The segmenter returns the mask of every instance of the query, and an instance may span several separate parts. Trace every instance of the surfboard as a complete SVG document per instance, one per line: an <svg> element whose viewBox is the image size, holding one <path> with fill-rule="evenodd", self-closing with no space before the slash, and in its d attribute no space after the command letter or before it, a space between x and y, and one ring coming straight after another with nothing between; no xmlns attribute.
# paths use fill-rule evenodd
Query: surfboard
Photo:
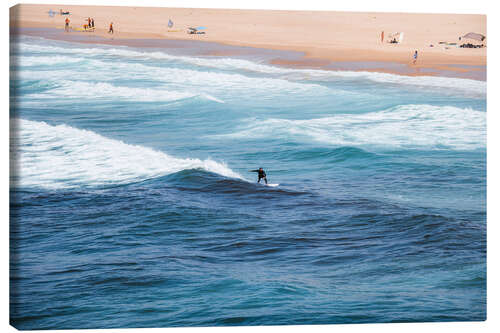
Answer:
<svg viewBox="0 0 500 333"><path fill-rule="evenodd" d="M267 184L263 184L266 186L272 187L276 187L279 186L279 183L269 183Z"/></svg>

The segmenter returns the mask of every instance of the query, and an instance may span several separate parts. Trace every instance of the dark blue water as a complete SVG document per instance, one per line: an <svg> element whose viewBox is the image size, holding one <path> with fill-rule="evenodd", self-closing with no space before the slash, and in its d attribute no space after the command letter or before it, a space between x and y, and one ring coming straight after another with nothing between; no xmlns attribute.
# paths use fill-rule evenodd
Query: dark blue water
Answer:
<svg viewBox="0 0 500 333"><path fill-rule="evenodd" d="M23 36L11 46L11 280L10 321L19 329L50 329L184 326L317 324L426 321L474 321L486 319L486 82L436 77L404 77L387 74L275 68L257 60L171 55L160 50L73 44ZM256 184L257 175L248 171L263 166L273 187Z"/></svg>

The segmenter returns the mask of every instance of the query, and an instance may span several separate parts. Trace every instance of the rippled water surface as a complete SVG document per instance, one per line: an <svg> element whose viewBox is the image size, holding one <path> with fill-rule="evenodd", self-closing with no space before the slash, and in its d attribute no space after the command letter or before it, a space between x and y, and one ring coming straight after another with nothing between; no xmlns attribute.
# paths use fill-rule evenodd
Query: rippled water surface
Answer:
<svg viewBox="0 0 500 333"><path fill-rule="evenodd" d="M173 55L161 50L77 44L22 36L11 45L11 294L11 324L23 329L354 323L420 321L469 321L486 319L486 82L438 77L404 77L389 74L295 69L270 66L259 60ZM248 171L263 166L273 187L256 184L256 174Z"/></svg>

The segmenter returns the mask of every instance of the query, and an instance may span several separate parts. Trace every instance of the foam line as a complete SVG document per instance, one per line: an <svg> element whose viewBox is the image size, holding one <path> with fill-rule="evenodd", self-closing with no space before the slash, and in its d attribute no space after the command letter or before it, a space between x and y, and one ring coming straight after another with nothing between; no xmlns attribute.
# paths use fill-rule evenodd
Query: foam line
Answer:
<svg viewBox="0 0 500 333"><path fill-rule="evenodd" d="M468 79L428 76L420 76L412 77L386 73L347 71L300 69L287 68L274 66L241 59L225 58L208 58L171 55L160 51L140 51L127 47L114 48L102 47L79 47L65 48L57 46L24 43L20 43L19 48L23 51L60 54L75 54L79 56L83 54L95 57L121 57L142 60L146 59L175 61L203 67L227 70L243 70L257 73L274 74L279 78L291 80L300 80L327 81L345 79L367 80L385 84L393 84L426 88L433 87L463 94L482 97L486 96L486 82Z"/></svg>
<svg viewBox="0 0 500 333"><path fill-rule="evenodd" d="M240 175L223 163L208 159L203 160L194 158L177 158L160 151L137 145L132 145L102 136L92 131L74 128L66 125L53 126L43 122L20 119L11 119L11 149L12 157L17 163L18 169L14 171L11 177L11 185L18 187L40 187L49 189L68 188L83 186L94 186L122 184L153 178L181 171L187 169L201 169L227 177L243 179Z"/></svg>
<svg viewBox="0 0 500 333"><path fill-rule="evenodd" d="M292 138L297 141L304 141L311 140L331 145L342 146L382 147L397 148L438 149L471 150L486 147L486 113L468 108L463 109L451 106L413 105L404 105L380 111L360 114L339 114L328 117L304 120L277 119L273 118L261 120L255 119L249 119L247 124L232 133L214 136L221 138L227 137L253 140L261 138L272 137Z"/></svg>

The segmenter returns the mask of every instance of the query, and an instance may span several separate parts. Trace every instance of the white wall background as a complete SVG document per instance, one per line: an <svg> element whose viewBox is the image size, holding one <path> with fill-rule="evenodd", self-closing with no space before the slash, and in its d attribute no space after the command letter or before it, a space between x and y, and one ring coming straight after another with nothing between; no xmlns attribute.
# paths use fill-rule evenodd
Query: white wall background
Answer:
<svg viewBox="0 0 500 333"><path fill-rule="evenodd" d="M498 293L500 281L498 270L498 243L500 219L499 208L500 195L498 187L500 170L498 145L500 145L499 97L498 63L500 62L498 48L499 34L500 8L494 0L455 1L451 0L350 0L344 1L310 0L194 0L70 0L29 0L25 3L42 4L47 3L68 4L161 7L224 8L255 9L319 10L442 13L487 14L488 26L488 154L488 321L479 323L433 323L411 324L389 324L261 327L172 328L121 330L79 330L71 332L105 332L149 333L156 332L203 333L225 332L248 333L257 330L261 333L273 332L288 333L309 332L313 333L338 332L412 333L449 332L459 333L466 332L498 332L500 327ZM0 158L0 225L1 229L0 252L1 267L0 282L0 327L2 331L16 332L8 323L9 319L9 248L8 244L9 212L9 146L9 87L8 54L9 8L20 2L7 0L3 4L1 20L2 24L1 81L0 138L1 143Z"/></svg>

